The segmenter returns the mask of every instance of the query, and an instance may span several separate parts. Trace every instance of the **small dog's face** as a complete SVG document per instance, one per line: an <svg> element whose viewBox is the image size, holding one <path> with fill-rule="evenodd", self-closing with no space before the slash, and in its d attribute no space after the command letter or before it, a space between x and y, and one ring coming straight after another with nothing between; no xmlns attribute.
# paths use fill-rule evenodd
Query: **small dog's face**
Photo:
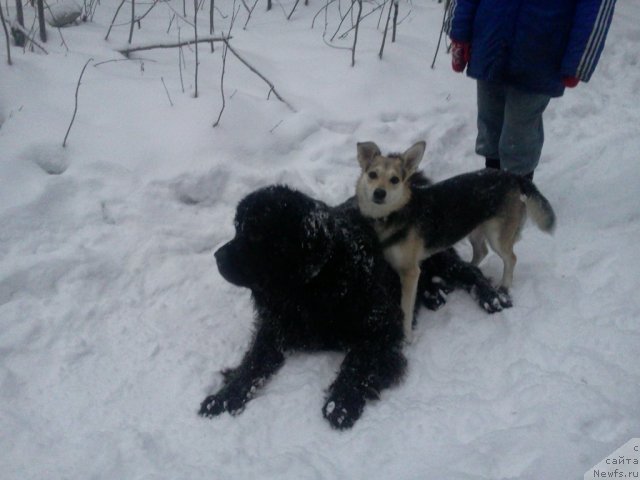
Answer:
<svg viewBox="0 0 640 480"><path fill-rule="evenodd" d="M215 256L220 274L232 284L252 289L271 290L293 288L305 284L317 275L326 261L332 244L327 228L328 211L319 204L303 194L280 186L263 189L249 195L238 205L235 221L236 234L234 238L216 251Z"/></svg>
<svg viewBox="0 0 640 480"><path fill-rule="evenodd" d="M380 150L376 144L372 142L357 143L358 160L362 170L357 185L356 191L360 210L366 216L374 218L384 217L401 208L409 201L410 195L408 180L416 170L424 154L426 143L422 141L415 144L402 154L390 154L386 156L381 155Z"/></svg>

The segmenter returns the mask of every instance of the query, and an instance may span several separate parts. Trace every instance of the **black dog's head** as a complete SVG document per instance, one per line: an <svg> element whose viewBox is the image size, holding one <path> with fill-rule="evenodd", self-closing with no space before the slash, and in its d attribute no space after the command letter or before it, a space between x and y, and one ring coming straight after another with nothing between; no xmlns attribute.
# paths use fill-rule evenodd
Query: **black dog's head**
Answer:
<svg viewBox="0 0 640 480"><path fill-rule="evenodd" d="M326 205L285 186L272 186L257 191L244 198L238 205L235 220L236 237L220 248L215 254L219 271L224 278L231 283L253 289L294 289L306 284L320 272L330 256L332 245L329 210Z"/></svg>

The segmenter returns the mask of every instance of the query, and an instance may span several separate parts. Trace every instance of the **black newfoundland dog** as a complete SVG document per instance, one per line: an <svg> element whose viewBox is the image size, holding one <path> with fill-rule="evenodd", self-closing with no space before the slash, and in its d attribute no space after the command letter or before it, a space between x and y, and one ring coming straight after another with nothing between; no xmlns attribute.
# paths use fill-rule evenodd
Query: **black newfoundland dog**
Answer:
<svg viewBox="0 0 640 480"><path fill-rule="evenodd" d="M353 200L334 208L285 186L271 186L250 194L238 204L235 222L236 236L215 253L220 274L232 284L250 289L256 312L254 338L240 365L224 372L224 381L220 390L203 401L199 413L211 418L226 411L234 415L239 413L256 392L284 363L286 353L298 350L339 350L347 352L337 376L331 385L322 411L324 416L335 429L350 428L362 414L366 400L378 398L382 390L398 382L405 372L406 360L402 352L403 335L399 280L396 274L385 262L373 228L359 213ZM500 296L478 269L464 262L450 249L427 260L424 265L419 294L431 309L444 303L442 292L457 286L473 291L481 306L488 311L501 310Z"/></svg>

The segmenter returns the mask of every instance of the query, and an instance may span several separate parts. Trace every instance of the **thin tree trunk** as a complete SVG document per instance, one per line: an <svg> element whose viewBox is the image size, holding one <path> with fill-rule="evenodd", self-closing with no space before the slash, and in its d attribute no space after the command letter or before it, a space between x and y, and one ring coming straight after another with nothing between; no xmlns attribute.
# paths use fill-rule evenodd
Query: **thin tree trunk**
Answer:
<svg viewBox="0 0 640 480"><path fill-rule="evenodd" d="M214 31L214 16L215 0L210 0L210 10L209 14L210 30L210 35L213 35Z"/></svg>
<svg viewBox="0 0 640 480"><path fill-rule="evenodd" d="M44 11L44 0L37 0L37 6L39 26L40 38L42 42L46 43L47 39L46 28L45 24Z"/></svg>
<svg viewBox="0 0 640 480"><path fill-rule="evenodd" d="M20 26L24 28L24 15L23 11L22 0L16 0L16 18L17 22ZM25 36L18 30L13 30L12 32L14 39L16 45L21 47L25 45Z"/></svg>
<svg viewBox="0 0 640 480"><path fill-rule="evenodd" d="M197 25L198 5L198 0L194 0L194 24L195 46L195 95L194 93L195 98L198 98L198 69L199 65L198 52L198 29Z"/></svg>
<svg viewBox="0 0 640 480"><path fill-rule="evenodd" d="M135 0L131 0L131 13L130 30L129 34L128 43L131 44L132 42L133 33L135 21Z"/></svg>
<svg viewBox="0 0 640 480"><path fill-rule="evenodd" d="M379 53L379 58L382 59L386 38L388 32L388 28L390 20L392 7L393 7L393 0L390 0L390 5L386 22L381 47Z"/></svg>
<svg viewBox="0 0 640 480"><path fill-rule="evenodd" d="M358 9L358 14L355 27L354 41L353 45L352 54L352 67L356 66L355 65L355 53L358 35L360 20L361 20L362 8L362 0L357 0L359 8Z"/></svg>
<svg viewBox="0 0 640 480"><path fill-rule="evenodd" d="M2 23L4 29L6 40L7 57L8 65L12 65L10 47L10 39L7 26L5 22L5 19L1 3L0 5L0 20Z"/></svg>
<svg viewBox="0 0 640 480"><path fill-rule="evenodd" d="M399 6L398 4L398 0L394 0L394 9L393 22L392 39L392 43L395 43L396 39L396 35L397 23Z"/></svg>
<svg viewBox="0 0 640 480"><path fill-rule="evenodd" d="M210 19L209 17L210 23L210 35L213 35L214 31L214 18L215 0L210 0ZM214 50L214 44L213 42L209 45L211 45L211 51L213 54Z"/></svg>

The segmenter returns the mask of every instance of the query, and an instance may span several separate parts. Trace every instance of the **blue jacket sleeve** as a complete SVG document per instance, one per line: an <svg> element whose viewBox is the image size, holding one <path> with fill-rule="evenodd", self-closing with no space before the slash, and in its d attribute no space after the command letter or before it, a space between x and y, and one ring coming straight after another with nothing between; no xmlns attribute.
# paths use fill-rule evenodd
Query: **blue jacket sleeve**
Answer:
<svg viewBox="0 0 640 480"><path fill-rule="evenodd" d="M461 42L470 42L472 37L472 28L477 7L479 0L450 0L447 16L444 27L446 32L451 39Z"/></svg>
<svg viewBox="0 0 640 480"><path fill-rule="evenodd" d="M616 0L577 0L574 22L571 32L569 41L561 67L561 74L566 77L575 77L585 82L589 80L595 69L603 49L613 14Z"/></svg>

